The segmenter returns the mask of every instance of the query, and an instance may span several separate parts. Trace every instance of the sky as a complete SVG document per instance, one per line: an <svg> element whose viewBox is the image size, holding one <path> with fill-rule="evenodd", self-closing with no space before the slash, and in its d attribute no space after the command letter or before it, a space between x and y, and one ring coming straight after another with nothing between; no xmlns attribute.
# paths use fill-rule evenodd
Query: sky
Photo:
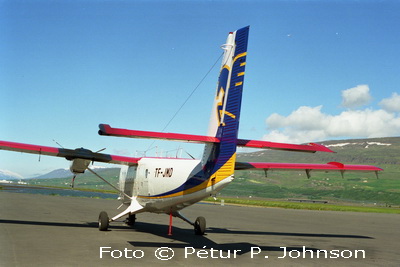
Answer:
<svg viewBox="0 0 400 267"><path fill-rule="evenodd" d="M229 32L250 25L249 40L239 138L294 143L303 143L337 139L400 136L400 31L399 1L147 1L61 1L0 1L0 140L67 148L85 148L96 151L106 147L105 153L128 156L153 155L175 156L174 150L180 148L198 158L201 154L202 145L98 136L98 124L103 123L119 128L171 132L206 135L219 70L220 62L205 76L222 53L220 46L224 43ZM69 168L69 163L64 159L5 151L0 151L0 169L30 177L59 168ZM195 92L174 118L177 111L193 91Z"/></svg>

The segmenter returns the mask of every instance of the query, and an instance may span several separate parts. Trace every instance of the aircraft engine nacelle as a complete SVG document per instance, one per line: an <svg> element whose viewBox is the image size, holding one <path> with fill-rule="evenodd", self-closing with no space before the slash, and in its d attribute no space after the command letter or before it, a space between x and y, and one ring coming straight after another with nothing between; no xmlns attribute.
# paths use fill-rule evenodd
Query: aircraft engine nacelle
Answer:
<svg viewBox="0 0 400 267"><path fill-rule="evenodd" d="M76 158L74 159L73 159L71 164L70 167L70 171L74 173L75 174L84 173L85 171L88 167L91 162L90 160L84 159Z"/></svg>

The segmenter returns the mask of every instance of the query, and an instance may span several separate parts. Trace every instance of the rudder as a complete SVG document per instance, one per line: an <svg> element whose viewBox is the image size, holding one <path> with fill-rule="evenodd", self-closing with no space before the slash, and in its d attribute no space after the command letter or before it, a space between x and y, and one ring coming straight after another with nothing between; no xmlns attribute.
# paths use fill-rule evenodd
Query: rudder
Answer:
<svg viewBox="0 0 400 267"><path fill-rule="evenodd" d="M249 27L248 26L228 34L227 43L221 47L225 50L218 82L217 91L211 117L208 135L216 137L220 140L220 143L207 145L205 152L205 157L209 163L214 162L213 172L217 177L222 179L233 174L234 170L239 124L244 78L246 62Z"/></svg>

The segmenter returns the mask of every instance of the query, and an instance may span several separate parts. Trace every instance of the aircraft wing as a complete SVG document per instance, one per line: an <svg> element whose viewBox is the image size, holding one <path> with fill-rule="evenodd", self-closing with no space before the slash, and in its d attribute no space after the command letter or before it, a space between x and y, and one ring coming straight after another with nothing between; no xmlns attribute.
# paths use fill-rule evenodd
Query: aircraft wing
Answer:
<svg viewBox="0 0 400 267"><path fill-rule="evenodd" d="M306 152L314 153L317 152L328 152L332 153L335 152L326 147L322 145L314 143L310 143L305 145L292 144L272 142L266 141L252 140L238 139L237 147L238 146L245 147L260 148L264 149L283 150L289 151Z"/></svg>
<svg viewBox="0 0 400 267"><path fill-rule="evenodd" d="M276 170L305 170L309 178L310 176L310 171L314 170L317 171L340 171L342 174L346 171L355 171L374 172L377 174L378 171L384 171L381 168L369 165L347 165L337 162L331 162L324 164L319 164L297 163L277 163L255 162L236 162L235 170L249 170L253 169Z"/></svg>
<svg viewBox="0 0 400 267"><path fill-rule="evenodd" d="M68 149L36 145L20 143L4 141L0 141L0 150L4 150L43 155L60 157L64 157L68 160L81 159L85 160L116 164L131 165L136 165L140 159L140 158L127 157L123 156L113 155L93 152L90 150L82 148L72 149Z"/></svg>
<svg viewBox="0 0 400 267"><path fill-rule="evenodd" d="M120 137L138 138L155 139L160 139L167 140L188 142L197 143L219 143L220 141L217 137L197 135L193 135L176 133L168 133L147 131L131 130L118 128L114 128L109 125L105 124L100 124L99 127L100 128L99 133L100 135ZM269 149L292 151L305 152L315 153L316 152L334 152L326 147L318 144L312 143L304 145L290 144L255 140L237 139L237 146L243 147L247 147Z"/></svg>

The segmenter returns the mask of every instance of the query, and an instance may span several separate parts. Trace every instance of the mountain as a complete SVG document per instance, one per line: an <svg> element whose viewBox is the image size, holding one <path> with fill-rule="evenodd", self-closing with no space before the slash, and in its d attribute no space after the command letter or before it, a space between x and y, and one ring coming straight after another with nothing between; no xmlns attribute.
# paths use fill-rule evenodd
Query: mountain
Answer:
<svg viewBox="0 0 400 267"><path fill-rule="evenodd" d="M9 180L15 180L24 179L24 177L17 173L12 172L7 170L1 170L0 168L0 179Z"/></svg>
<svg viewBox="0 0 400 267"><path fill-rule="evenodd" d="M59 168L61 169L57 169L45 174L30 178L28 179L40 179L57 178L64 178L68 177L73 176L72 172L68 169Z"/></svg>
<svg viewBox="0 0 400 267"><path fill-rule="evenodd" d="M27 179L44 179L61 178L72 177L73 175L73 174L69 169L65 169L62 168L58 169L57 169L45 174L30 178ZM90 167L92 170L101 171L105 169L109 169L110 168L99 166L90 166Z"/></svg>
<svg viewBox="0 0 400 267"><path fill-rule="evenodd" d="M90 172L86 171L84 174L80 174L76 177L75 182L75 188L98 189L106 189L110 190L112 188ZM40 185L68 187L71 183L72 179L72 173L69 177L61 178L45 178L39 179L32 178L26 181L32 185ZM102 177L112 184L117 185L120 171L120 168L113 167L109 168L102 167L100 168L95 168L95 172Z"/></svg>

